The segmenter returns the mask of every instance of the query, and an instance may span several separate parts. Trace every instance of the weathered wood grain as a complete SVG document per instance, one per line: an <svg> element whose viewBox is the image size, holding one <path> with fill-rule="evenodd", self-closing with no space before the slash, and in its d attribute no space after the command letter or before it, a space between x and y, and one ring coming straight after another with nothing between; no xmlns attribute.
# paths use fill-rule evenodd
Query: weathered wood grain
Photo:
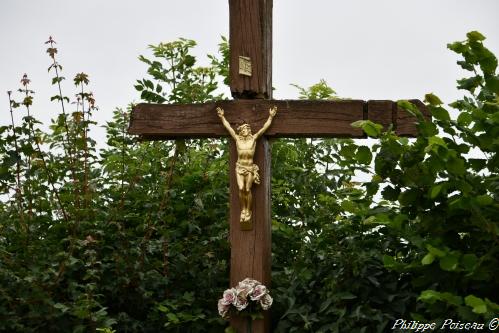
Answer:
<svg viewBox="0 0 499 333"><path fill-rule="evenodd" d="M396 122L396 130L397 134L401 136L414 137L417 135L417 129L416 125L417 119L408 112L395 105L394 109ZM408 100L412 103L422 112L423 116L427 119L431 119L431 114L424 104L424 103L419 100L414 99Z"/></svg>
<svg viewBox="0 0 499 333"><path fill-rule="evenodd" d="M394 123L393 115L393 107L395 103L389 100L371 100L367 102L367 118L374 122L382 125L384 130L387 130L390 125Z"/></svg>
<svg viewBox="0 0 499 333"><path fill-rule="evenodd" d="M360 129L351 127L351 123L358 120L367 119L380 123L386 128L393 122L398 134L405 136L413 136L417 133L414 118L406 111L398 109L395 102L382 100L374 100L366 102L359 100L329 101L283 100L234 100L200 104L181 105L175 104L139 104L133 110L128 133L142 135L144 139L160 139L198 137L219 137L228 135L216 113L216 107L220 105L225 111L225 116L233 127L245 120L252 126L253 133L259 130L267 119L269 108L275 105L278 109L278 113L271 126L265 134L269 137L344 137L361 138L365 136ZM418 100L412 100L426 116L430 117L423 103Z"/></svg>
<svg viewBox="0 0 499 333"><path fill-rule="evenodd" d="M259 130L267 119L269 108L275 105L278 111L271 127L267 130L266 135L270 137L290 137L320 136L329 137L362 137L362 131L349 125L354 121L363 119L363 101L303 101L292 100L286 101L252 100L237 100L213 103L184 105L168 105L140 104L135 107L132 113L129 133L141 135L148 139L157 139L187 137L213 137L228 136L227 132L221 123L215 110L218 105L225 110L225 117L233 127L244 120L252 126L253 133Z"/></svg>
<svg viewBox="0 0 499 333"><path fill-rule="evenodd" d="M229 38L230 46L230 61L229 70L230 86L233 97L238 98L263 98L268 99L272 98L272 14L273 0L229 0L230 16L229 22L230 26ZM251 77L239 74L239 56L249 57L251 59L252 73Z"/></svg>
<svg viewBox="0 0 499 333"><path fill-rule="evenodd" d="M230 179L230 235L231 251L230 278L231 288L246 278L253 278L270 287L271 277L271 197L270 193L271 185L271 160L270 145L267 138L263 137L258 140L254 161L260 168L260 184L254 184L252 189L253 197L252 207L253 217L253 229L248 231L241 230L240 223L240 208L235 170L237 155L235 143L231 139L229 171ZM253 325L253 333L270 332L270 313L265 313L264 319L255 321ZM232 317L231 324L237 331L246 333L246 317Z"/></svg>

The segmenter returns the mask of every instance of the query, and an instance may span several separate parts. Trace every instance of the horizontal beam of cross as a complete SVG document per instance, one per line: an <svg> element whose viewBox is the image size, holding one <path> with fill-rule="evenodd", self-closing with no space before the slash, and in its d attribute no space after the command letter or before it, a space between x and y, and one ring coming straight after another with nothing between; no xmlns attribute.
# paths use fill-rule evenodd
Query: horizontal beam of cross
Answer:
<svg viewBox="0 0 499 333"><path fill-rule="evenodd" d="M234 126L244 121L250 124L254 133L260 129L267 118L269 108L275 105L278 109L278 114L272 125L264 135L270 137L342 137L361 138L365 137L361 129L352 127L351 122L368 119L383 125L385 129L392 123L398 135L405 136L413 136L417 133L415 125L415 118L405 111L398 108L396 102L384 100L372 100L368 101L356 100L319 101L315 100L232 100L198 104L138 104L133 108L129 130L130 134L141 135L143 139L150 140L182 138L213 138L229 135L216 114L216 107L220 105L225 111L225 118ZM418 100L411 100L427 117L429 114L423 103Z"/></svg>

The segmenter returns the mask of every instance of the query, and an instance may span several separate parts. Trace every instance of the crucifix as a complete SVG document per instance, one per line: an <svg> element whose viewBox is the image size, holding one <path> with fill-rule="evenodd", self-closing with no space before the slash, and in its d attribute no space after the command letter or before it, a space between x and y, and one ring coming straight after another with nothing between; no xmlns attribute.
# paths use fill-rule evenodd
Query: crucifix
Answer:
<svg viewBox="0 0 499 333"><path fill-rule="evenodd" d="M213 138L231 135L229 168L230 182L230 212L229 217L231 250L230 271L231 287L246 278L253 278L270 287L271 257L271 195L270 148L269 139L279 137L337 137L366 138L361 129L350 126L357 120L369 120L383 125L385 129L391 124L399 135L413 137L416 133L415 118L397 107L397 102L385 100L339 100L335 101L313 100L272 100L272 0L229 0L230 16L230 88L234 100L189 105L169 104L138 104L132 111L129 132L150 140L185 138ZM238 146L237 136L228 129L240 119L244 119L250 125L262 129L251 144L251 161L244 162L244 146ZM270 333L270 316L266 312L264 318L254 321L253 333ZM233 317L230 324L240 333L247 333L245 318ZM427 116L424 104L417 100L410 100ZM244 183L250 177L252 185L245 189ZM254 183L258 172L259 184Z"/></svg>

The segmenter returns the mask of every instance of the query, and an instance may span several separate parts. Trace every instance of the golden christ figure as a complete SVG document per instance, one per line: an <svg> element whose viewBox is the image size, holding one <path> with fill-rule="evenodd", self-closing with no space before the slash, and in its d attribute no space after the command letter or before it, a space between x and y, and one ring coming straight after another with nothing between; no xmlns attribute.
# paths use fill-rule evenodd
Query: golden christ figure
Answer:
<svg viewBox="0 0 499 333"><path fill-rule="evenodd" d="M224 110L217 106L217 113L221 120L224 126L236 143L238 158L236 164L236 177L239 190L239 197L241 209L240 223L245 224L250 223L252 214L251 208L252 200L252 195L251 190L253 183L260 184L259 172L259 167L253 163L253 159L255 151L257 139L270 127L271 123L277 112L277 107L269 108L269 117L261 129L257 133L253 135L249 124L244 123L237 128L238 133L236 133L224 116Z"/></svg>

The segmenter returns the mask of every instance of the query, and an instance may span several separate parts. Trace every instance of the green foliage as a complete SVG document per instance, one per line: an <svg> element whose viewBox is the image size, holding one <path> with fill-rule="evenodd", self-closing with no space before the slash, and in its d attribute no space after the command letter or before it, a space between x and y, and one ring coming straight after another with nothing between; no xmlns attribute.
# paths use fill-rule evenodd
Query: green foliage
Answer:
<svg viewBox="0 0 499 333"><path fill-rule="evenodd" d="M399 273L390 273L383 265L380 254L393 251L405 251L405 246L390 232L382 233L378 230L380 224L372 218L375 211L370 206L376 190L375 186L365 193L352 179L356 172L369 172L372 153L368 146L358 145L352 140L312 140L308 139L288 140L281 139L273 146L273 177L272 181L273 223L272 229L273 249L273 283L276 300L273 310L275 332L338 332L383 331L390 319L404 315L406 309L405 302L414 295L407 287L409 280L399 278ZM317 97L316 86L301 90L301 98ZM333 96L325 94L320 97L327 100ZM371 123L376 130L378 125Z"/></svg>
<svg viewBox="0 0 499 333"><path fill-rule="evenodd" d="M308 88L304 88L295 84L291 84L299 90L299 99L318 100L335 100L339 99L335 92L332 88L328 86L327 82L323 78L317 83Z"/></svg>
<svg viewBox="0 0 499 333"><path fill-rule="evenodd" d="M457 116L433 93L424 97L433 119L426 122L418 108L407 101L399 101L399 106L418 118L418 137L412 140L398 136L390 129L385 133L378 124L363 120L353 123L377 141L372 147L354 140L279 139L272 146L272 295L276 298L271 310L274 332L385 332L397 318L436 321L448 318L464 321L484 321L498 313L498 219L499 207L498 156L499 121L497 59L483 44L484 37L479 32L470 32L466 41L449 44L449 48L464 57L457 63L471 74L457 83L467 94L451 105ZM0 191L3 195L0 205L0 332L228 332L227 324L218 316L216 302L229 283L228 200L228 148L225 140L189 140L142 142L126 133L131 109L115 109L112 120L106 124L107 147L96 149L92 136L92 112L97 110L93 96L86 91L90 77L82 72L75 76L76 104L71 104L60 88L62 67L56 62L57 49L50 37L48 53L52 61L49 71L54 74L52 82L59 92L51 98L62 108L46 133L40 131L31 110L36 105L27 76L23 78L17 102L11 99L12 112L24 112L23 124L0 127ZM211 66L199 68L190 52L195 42L184 39L151 47L153 58L139 57L147 66L148 77L138 80L135 86L144 102L199 103L222 98L217 92L217 82L227 78L229 49L225 38L220 45L221 56L210 56ZM298 87L301 99L337 99L336 93L323 80L309 88ZM353 181L359 172L371 180L362 184Z"/></svg>
<svg viewBox="0 0 499 333"><path fill-rule="evenodd" d="M208 55L208 57L211 61L212 67L216 70L217 74L223 78L223 83L227 86L229 86L229 68L230 50L227 38L223 36L221 38L222 40L220 44L218 45L219 47L220 58L216 56L212 55Z"/></svg>
<svg viewBox="0 0 499 333"><path fill-rule="evenodd" d="M228 284L227 260L229 256L227 221L228 180L227 173L227 144L222 141L141 142L127 134L130 110L116 110L111 121L106 126L108 145L97 152L90 135L95 101L84 89L89 81L88 75L79 72L74 80L78 92L74 111L67 113L69 99L60 92L51 99L60 104L62 112L52 121L49 134L36 130L37 122L32 115L26 116L22 125L0 128L0 190L8 198L0 203L0 332L146 332L187 330L193 332L201 330L219 332L226 325L217 315L216 300ZM214 68L197 68L188 50L194 45L191 41L181 40L153 48L158 61L150 63L149 73L166 72L164 79L159 78L154 87L156 93L169 102L201 102L215 98ZM23 103L11 102L14 112L29 112L32 102L32 93L28 87L29 81L26 76L21 93ZM61 80L53 49L51 57L56 88ZM162 83L168 92L160 95Z"/></svg>
<svg viewBox="0 0 499 333"><path fill-rule="evenodd" d="M399 229L399 234L413 249L410 256L396 256L386 266L411 277L414 292L421 293L413 311L413 318L433 320L452 318L466 321L491 319L497 309L497 298L493 301L489 298L499 294L499 287L495 278L498 273L498 232L497 215L499 211L497 178L499 161L497 157L499 126L494 120L499 113L497 94L490 82L496 78L497 59L482 43L483 36L477 32L470 32L466 41L449 44L450 49L462 55L464 59L457 64L472 72L472 77L458 80L458 88L466 90L468 95L449 105L459 111L457 119L452 120L440 99L432 94L425 95L434 122L419 121L419 135L414 143L403 142L392 133L384 133L375 148L378 152L375 162L376 173L392 188L400 189L400 193L383 192L384 198L399 207L384 216L387 222Z"/></svg>
<svg viewBox="0 0 499 333"><path fill-rule="evenodd" d="M152 49L155 60L151 60L143 56L138 58L149 66L147 72L154 81L147 79L137 80L136 89L141 92L141 99L148 102L163 103L167 101L171 103L200 103L215 99L220 99L222 95L214 96L213 93L217 88L216 76L221 70L221 66L229 60L221 60L217 62L216 57L210 57L213 65L210 67L196 67L196 58L188 52L197 44L192 40L180 39L177 41L148 46ZM222 54L228 56L225 45L223 42L220 46ZM162 85L167 84L168 90Z"/></svg>

